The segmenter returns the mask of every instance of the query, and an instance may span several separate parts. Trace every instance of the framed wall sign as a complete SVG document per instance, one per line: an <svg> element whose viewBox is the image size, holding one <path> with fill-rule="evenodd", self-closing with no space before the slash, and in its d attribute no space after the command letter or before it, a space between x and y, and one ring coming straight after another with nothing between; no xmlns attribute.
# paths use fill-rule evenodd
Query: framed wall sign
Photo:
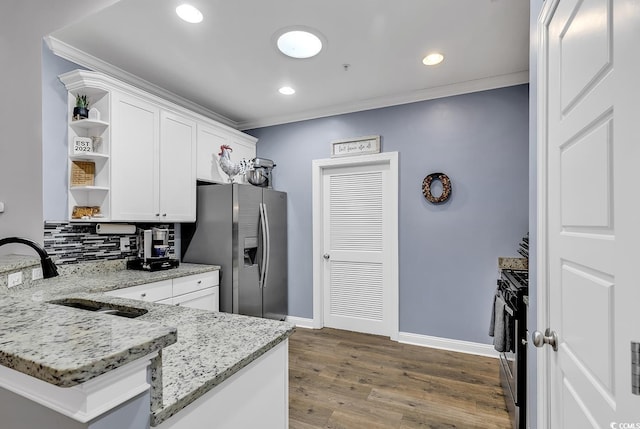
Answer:
<svg viewBox="0 0 640 429"><path fill-rule="evenodd" d="M93 142L92 138L88 137L74 137L73 142L73 154L81 154L91 152L93 152Z"/></svg>
<svg viewBox="0 0 640 429"><path fill-rule="evenodd" d="M331 158L337 157L379 153L380 151L380 135L375 135L373 136L367 136L342 140L333 141L331 144Z"/></svg>

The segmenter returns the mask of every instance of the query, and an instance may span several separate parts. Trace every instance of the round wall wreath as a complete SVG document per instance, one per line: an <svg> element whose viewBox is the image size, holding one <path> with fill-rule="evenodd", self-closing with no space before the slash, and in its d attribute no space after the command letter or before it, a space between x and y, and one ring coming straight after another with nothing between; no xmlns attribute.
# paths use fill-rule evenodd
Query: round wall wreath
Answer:
<svg viewBox="0 0 640 429"><path fill-rule="evenodd" d="M422 192L425 198L430 202L436 204L442 203L448 200L451 194L452 188L451 181L447 175L438 172L427 175L424 179L422 185ZM440 196L436 197L432 194L431 189L431 185L434 180L440 181L442 185L442 193Z"/></svg>

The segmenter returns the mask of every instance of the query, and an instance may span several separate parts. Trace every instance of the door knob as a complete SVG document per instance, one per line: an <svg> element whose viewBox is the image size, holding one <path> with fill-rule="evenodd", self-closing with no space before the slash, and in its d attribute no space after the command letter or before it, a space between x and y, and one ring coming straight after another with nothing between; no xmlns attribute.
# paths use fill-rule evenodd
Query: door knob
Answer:
<svg viewBox="0 0 640 429"><path fill-rule="evenodd" d="M324 259L327 260L331 257L330 256L328 253L325 253L323 256Z"/></svg>
<svg viewBox="0 0 640 429"><path fill-rule="evenodd" d="M537 330L534 332L532 337L534 345L539 348L543 346L544 344L548 344L552 347L554 351L557 351L558 343L558 338L556 332L551 330L547 328L544 334Z"/></svg>

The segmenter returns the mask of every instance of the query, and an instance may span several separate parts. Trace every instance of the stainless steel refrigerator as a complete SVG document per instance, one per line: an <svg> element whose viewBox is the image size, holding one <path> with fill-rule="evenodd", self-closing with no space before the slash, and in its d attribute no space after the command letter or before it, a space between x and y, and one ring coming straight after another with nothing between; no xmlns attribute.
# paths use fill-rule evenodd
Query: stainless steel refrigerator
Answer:
<svg viewBox="0 0 640 429"><path fill-rule="evenodd" d="M195 224L181 224L183 262L221 265L220 292L220 311L283 320L287 314L288 307L287 248L287 193L250 185L234 184L217 185L199 185L197 192L197 220Z"/></svg>

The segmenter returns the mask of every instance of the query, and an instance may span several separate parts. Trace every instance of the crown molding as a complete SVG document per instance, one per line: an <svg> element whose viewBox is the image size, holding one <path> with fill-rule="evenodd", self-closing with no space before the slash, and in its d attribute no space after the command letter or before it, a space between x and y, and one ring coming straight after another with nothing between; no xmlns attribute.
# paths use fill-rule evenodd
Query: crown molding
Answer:
<svg viewBox="0 0 640 429"><path fill-rule="evenodd" d="M72 46L52 36L46 36L45 41L50 50L56 55L93 71L97 71L122 81L140 89L204 116L213 119L234 129L238 129L238 123L228 118L163 88L104 61Z"/></svg>
<svg viewBox="0 0 640 429"><path fill-rule="evenodd" d="M237 130L245 130L313 119L388 107L422 101L494 89L528 83L530 78L528 70L432 88L347 103L303 111L292 114L273 116L238 122L224 116L104 61L74 47L52 36L46 36L45 40L49 48L54 54L91 70L96 71L120 80L145 91Z"/></svg>
<svg viewBox="0 0 640 429"><path fill-rule="evenodd" d="M399 105L428 100L477 92L522 84L529 82L529 70L519 72L480 79L400 94L353 102L300 112L290 115L273 116L249 121L242 121L237 123L238 129L245 130L294 122L338 115Z"/></svg>

